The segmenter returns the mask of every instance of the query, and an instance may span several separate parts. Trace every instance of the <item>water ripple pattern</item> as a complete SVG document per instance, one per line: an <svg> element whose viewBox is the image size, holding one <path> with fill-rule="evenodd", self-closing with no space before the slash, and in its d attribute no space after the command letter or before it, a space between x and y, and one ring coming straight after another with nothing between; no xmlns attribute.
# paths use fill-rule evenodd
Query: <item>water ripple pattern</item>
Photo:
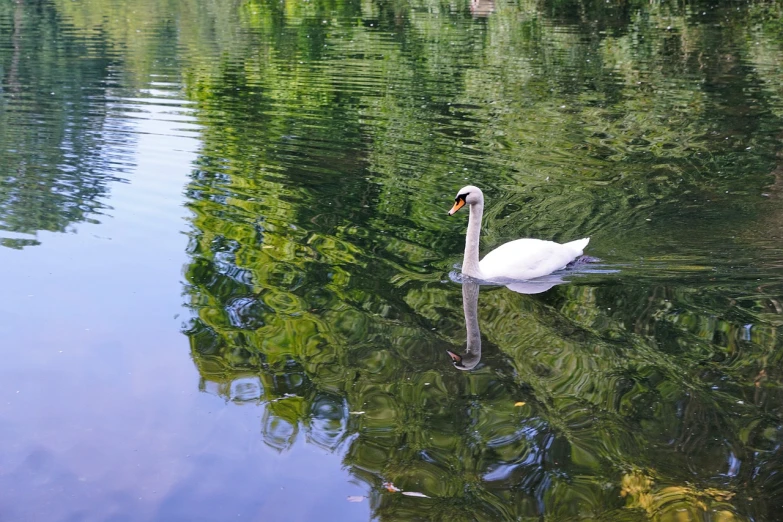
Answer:
<svg viewBox="0 0 783 522"><path fill-rule="evenodd" d="M0 497L0 511L18 519L45 519L57 505L60 519L124 517L133 520L319 519L362 520L773 520L781 503L783 264L782 236L783 13L778 2L604 2L473 0L438 2L59 0L1 3L0 9L0 162L0 245L15 268L32 259L29 285L46 296L33 304L27 278L6 278L4 288L15 289L1 315L0 332L25 350L4 348L0 396L0 440L10 452L0 459L0 490L25 490ZM459 186L479 184L486 195L481 252L521 236L564 241L590 236L591 267L567 274L546 292L528 295L497 286L482 286L471 314L456 271L462 257L467 217L445 215ZM481 344L468 370L456 371L453 357ZM49 342L18 342L40 332Z"/></svg>

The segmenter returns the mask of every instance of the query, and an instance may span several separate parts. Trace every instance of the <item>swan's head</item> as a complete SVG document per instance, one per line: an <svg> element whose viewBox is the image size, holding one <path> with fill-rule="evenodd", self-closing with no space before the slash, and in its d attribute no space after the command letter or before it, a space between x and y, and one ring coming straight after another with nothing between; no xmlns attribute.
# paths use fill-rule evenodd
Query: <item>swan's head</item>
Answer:
<svg viewBox="0 0 783 522"><path fill-rule="evenodd" d="M448 350L447 351L452 360L454 367L460 370L472 370L480 361L480 353L476 354L472 353L466 353L464 356L452 351Z"/></svg>
<svg viewBox="0 0 783 522"><path fill-rule="evenodd" d="M459 190L455 198L455 202L448 214L452 215L465 205L483 204L483 193L479 188L471 185L468 185Z"/></svg>

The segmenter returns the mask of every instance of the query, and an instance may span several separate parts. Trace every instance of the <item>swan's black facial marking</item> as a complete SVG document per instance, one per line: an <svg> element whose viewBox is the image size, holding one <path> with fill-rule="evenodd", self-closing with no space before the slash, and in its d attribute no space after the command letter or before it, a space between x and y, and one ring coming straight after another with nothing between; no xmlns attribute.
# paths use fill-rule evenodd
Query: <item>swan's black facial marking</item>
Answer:
<svg viewBox="0 0 783 522"><path fill-rule="evenodd" d="M465 194L460 194L455 198L455 202L452 208L448 213L448 215L452 215L456 212L466 204L466 198L470 193L463 193Z"/></svg>

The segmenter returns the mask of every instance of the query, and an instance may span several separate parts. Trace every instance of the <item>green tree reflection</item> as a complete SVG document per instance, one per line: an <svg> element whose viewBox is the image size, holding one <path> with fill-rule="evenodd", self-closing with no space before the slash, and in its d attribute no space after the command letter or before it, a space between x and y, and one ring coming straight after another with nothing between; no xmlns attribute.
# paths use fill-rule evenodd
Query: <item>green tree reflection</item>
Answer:
<svg viewBox="0 0 783 522"><path fill-rule="evenodd" d="M111 79L110 67L114 61L111 52L103 46L100 38L83 38L71 32L50 3L20 1L0 3L0 31L11 38L11 46L0 46L0 229L21 235L0 233L0 244L15 248L38 244L35 234L42 230L63 232L74 222L93 221L105 210L109 184L120 176L117 164L123 161L122 153L107 144L107 135L123 133L121 128L107 130L107 91L115 80Z"/></svg>
<svg viewBox="0 0 783 522"><path fill-rule="evenodd" d="M452 370L444 351L464 343L460 288L440 281L461 248L460 227L440 219L453 189L468 175L491 193L489 243L520 233L556 238L596 234L598 247L633 258L651 239L679 244L692 235L725 237L764 223L764 206L747 203L769 187L779 145L776 91L753 88L779 73L752 66L762 53L781 61L780 37L766 37L762 51L748 43L767 27L746 24L772 6L760 3L737 11L708 4L565 2L498 3L488 20L472 20L468 5L293 2L278 4L255 1L243 4L238 21L250 37L227 45L218 64L188 69L188 90L203 114L204 148L188 191L194 216L187 282L195 319L187 332L204 388L234 401L257 401L264 406L261 437L282 452L299 437L343 454L346 465L372 488L373 513L381 519L479 519L669 518L684 512L694 519L739 520L770 517L783 497L776 470L780 466L779 282L762 289L728 277L711 282L706 250L689 257L659 244L658 276L628 269L625 284L567 284L535 298L498 289L482 292L479 314L483 338L482 366L469 374ZM429 500L383 491L385 481L430 496ZM703 215L707 198L720 203L712 214ZM711 23L728 15L733 23Z"/></svg>
<svg viewBox="0 0 783 522"><path fill-rule="evenodd" d="M494 2L488 17L474 20L469 1L155 1L57 0L0 4L0 26L13 42L0 50L3 95L0 102L0 227L19 233L62 229L100 213L118 152L106 145L108 90L119 83L113 71L121 69L123 85L144 86L161 59L181 73L187 96L195 102L204 144L186 192L193 215L185 290L194 318L187 330L202 389L236 402L257 402L263 411L259 432L268 446L284 452L299 438L343 455L345 465L371 489L374 514L381 519L562 520L579 518L745 520L774 518L783 499L781 478L780 261L763 249L780 228L780 130L783 116L781 6L775 2L544 1ZM488 289L481 294L482 364L471 372L457 372L445 352L465 344L460 286L443 281L461 250L464 224L444 221L449 199L466 178L487 189L487 245L527 234L559 240L592 235L596 255L631 264L618 278L560 286L539 297ZM430 498L408 497L382 489L386 481ZM736 276L726 259L746 268ZM5 241L18 248L31 240Z"/></svg>

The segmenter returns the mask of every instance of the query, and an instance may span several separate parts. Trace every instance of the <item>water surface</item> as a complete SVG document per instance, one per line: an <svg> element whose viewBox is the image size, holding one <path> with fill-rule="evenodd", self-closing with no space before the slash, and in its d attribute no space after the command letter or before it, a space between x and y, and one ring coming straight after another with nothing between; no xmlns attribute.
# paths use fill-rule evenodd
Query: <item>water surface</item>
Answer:
<svg viewBox="0 0 783 522"><path fill-rule="evenodd" d="M783 88L783 8L776 2L362 2L0 0L0 289L0 513L10 520L616 520L774 520L783 504L781 336L783 321L782 170ZM588 253L602 262L541 294L529 295L483 286L477 298L449 275L461 261L466 215L445 216L458 188L469 183L482 187L487 198L481 251L522 236L566 241L591 236ZM447 353L474 354L481 352L463 372Z"/></svg>

